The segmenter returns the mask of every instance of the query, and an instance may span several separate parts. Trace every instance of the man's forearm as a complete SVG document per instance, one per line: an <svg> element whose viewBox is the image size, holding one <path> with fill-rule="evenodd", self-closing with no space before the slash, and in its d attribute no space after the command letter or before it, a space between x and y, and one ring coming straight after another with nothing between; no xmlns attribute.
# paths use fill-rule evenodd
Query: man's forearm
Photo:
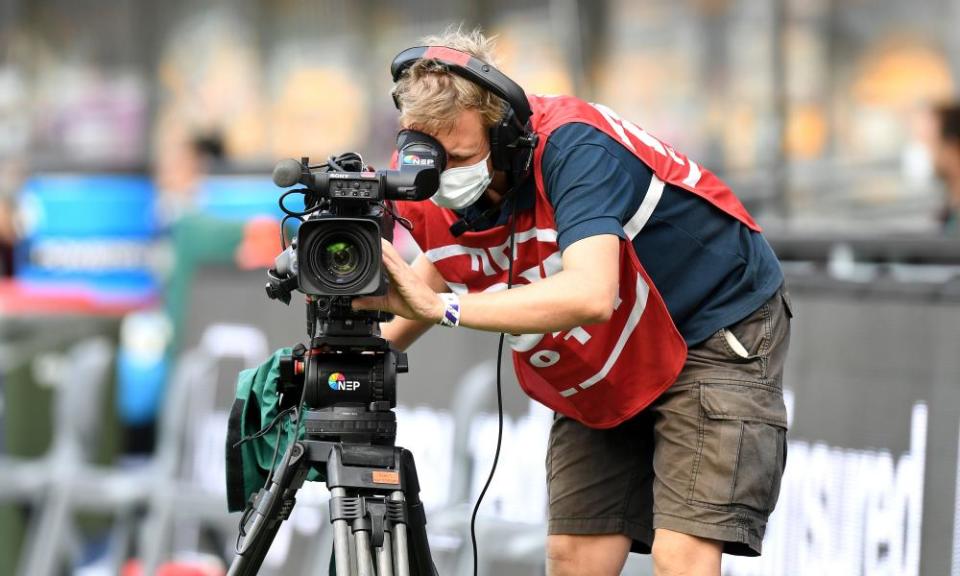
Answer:
<svg viewBox="0 0 960 576"><path fill-rule="evenodd" d="M517 334L526 333L544 333L569 329L577 326L602 322L609 319L617 293L614 289L565 270L535 283L500 292L464 294L460 296L460 325L477 329Z"/></svg>
<svg viewBox="0 0 960 576"><path fill-rule="evenodd" d="M405 351L408 347L433 326L431 322L411 320L397 316L395 319L381 326L381 336L390 342L394 348L401 351Z"/></svg>
<svg viewBox="0 0 960 576"><path fill-rule="evenodd" d="M408 346L431 325L445 320L448 324L458 320L461 326L489 331L528 334L554 332L607 321L612 314L618 295L620 240L616 235L596 235L576 241L565 250L562 257L563 270L531 284L497 292L468 293L460 296L459 306L436 294L447 289L447 283L433 265L422 254L411 268L390 244L384 240L384 264L391 278L391 285L386 295L358 298L353 301L354 309L374 309L390 311L407 319L385 328L386 334L400 349Z"/></svg>

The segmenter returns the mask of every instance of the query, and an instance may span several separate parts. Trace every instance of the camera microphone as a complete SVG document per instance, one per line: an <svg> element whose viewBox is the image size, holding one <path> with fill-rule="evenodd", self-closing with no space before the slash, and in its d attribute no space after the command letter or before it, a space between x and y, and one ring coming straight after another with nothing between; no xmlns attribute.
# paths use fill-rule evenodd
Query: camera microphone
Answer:
<svg viewBox="0 0 960 576"><path fill-rule="evenodd" d="M320 172L303 168L309 164L290 158L279 161L275 166L272 177L274 184L280 187L284 188L300 184L312 189L328 189L331 172ZM341 172L335 174L348 174L357 177L362 177L368 173L353 172L345 173Z"/></svg>
<svg viewBox="0 0 960 576"><path fill-rule="evenodd" d="M302 164L296 160L289 158L277 163L273 171L272 177L273 181L278 187L285 188L292 186L300 182L301 176L303 175Z"/></svg>

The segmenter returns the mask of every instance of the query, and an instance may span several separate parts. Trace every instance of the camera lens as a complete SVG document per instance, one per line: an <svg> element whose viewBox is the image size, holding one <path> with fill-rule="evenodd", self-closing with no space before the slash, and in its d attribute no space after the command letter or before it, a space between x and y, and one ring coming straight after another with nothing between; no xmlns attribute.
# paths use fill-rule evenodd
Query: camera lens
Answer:
<svg viewBox="0 0 960 576"><path fill-rule="evenodd" d="M335 291L352 289L356 283L363 282L372 264L376 264L372 252L362 236L349 228L341 228L320 236L310 253L310 267L317 275L317 279Z"/></svg>
<svg viewBox="0 0 960 576"><path fill-rule="evenodd" d="M377 223L369 220L350 218L328 217L308 220L302 224L298 234L297 260L299 264L299 289L306 294L329 296L355 296L371 294L380 289L383 284L381 273L380 229Z"/></svg>
<svg viewBox="0 0 960 576"><path fill-rule="evenodd" d="M334 277L339 278L347 277L354 273L358 267L360 258L359 253L359 249L351 242L343 240L328 242L322 249L323 268L331 273Z"/></svg>

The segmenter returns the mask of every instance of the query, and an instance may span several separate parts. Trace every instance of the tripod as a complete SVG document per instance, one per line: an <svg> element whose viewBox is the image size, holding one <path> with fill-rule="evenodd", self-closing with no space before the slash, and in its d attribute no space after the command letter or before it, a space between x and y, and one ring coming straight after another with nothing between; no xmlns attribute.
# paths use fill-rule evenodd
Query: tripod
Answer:
<svg viewBox="0 0 960 576"><path fill-rule="evenodd" d="M436 576L426 535L426 522L413 455L407 450L393 445L396 428L395 415L388 400L328 405L322 398L334 394L360 394L368 387L379 391L375 397L393 397L395 372L406 372L406 356L390 350L386 342L378 338L321 336L312 339L310 352L302 347L295 348L292 356L281 361L281 378L296 390L298 373L308 406L327 406L302 410L305 438L289 444L265 486L253 496L242 519L241 541L228 574L234 576L256 575L282 522L288 518L296 501L296 494L312 469L325 472L325 483L331 492L330 515L334 531L334 554L337 576ZM328 373L332 356L338 367L350 367L347 374L357 386L349 392L332 392L337 385L321 385L317 376ZM359 375L365 370L374 377L369 378Z"/></svg>
<svg viewBox="0 0 960 576"><path fill-rule="evenodd" d="M305 438L289 444L279 465L270 471L266 484L249 501L241 523L241 539L229 575L256 574L282 522L290 516L298 490L312 470L323 472L332 496L330 507L337 576L436 576L425 532L425 520L412 453L395 446L396 375L408 371L406 355L393 349L380 334L380 323L390 321L394 315L379 311L354 311L351 305L354 296L387 294L388 276L381 267L381 239L392 240L395 214L387 200L425 200L437 190L444 151L433 139L414 138L399 147L418 161L395 171L372 172L359 155L349 152L312 167L308 159L280 161L273 173L274 183L283 188L300 183L305 187L283 192L278 205L286 215L281 222L282 251L267 274L266 296L289 305L293 291L305 293L309 348L297 344L291 356L280 357L277 389L281 410L285 399L301 399L293 408L297 409L296 438L304 424ZM290 217L301 221L297 234L287 247L282 227ZM289 210L282 201L292 193L304 195L304 211Z"/></svg>
<svg viewBox="0 0 960 576"><path fill-rule="evenodd" d="M288 447L271 483L257 494L244 522L243 540L227 575L233 576L256 574L283 520L287 519L295 503L295 493L302 485L311 466L325 464L327 485L331 492L330 509L334 533L334 553L337 576L436 576L425 531L426 521L419 495L419 485L412 453L400 447L355 445L302 439Z"/></svg>

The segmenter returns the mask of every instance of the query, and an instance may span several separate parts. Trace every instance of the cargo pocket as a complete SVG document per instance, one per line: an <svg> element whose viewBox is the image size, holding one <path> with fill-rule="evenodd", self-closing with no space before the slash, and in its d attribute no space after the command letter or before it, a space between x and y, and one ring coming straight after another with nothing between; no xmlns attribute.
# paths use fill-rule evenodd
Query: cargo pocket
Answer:
<svg viewBox="0 0 960 576"><path fill-rule="evenodd" d="M725 381L700 384L700 438L691 495L693 501L720 506L735 505L747 507L767 515L773 508L779 495L780 483L786 459L786 413L781 392L773 388L751 383Z"/></svg>

